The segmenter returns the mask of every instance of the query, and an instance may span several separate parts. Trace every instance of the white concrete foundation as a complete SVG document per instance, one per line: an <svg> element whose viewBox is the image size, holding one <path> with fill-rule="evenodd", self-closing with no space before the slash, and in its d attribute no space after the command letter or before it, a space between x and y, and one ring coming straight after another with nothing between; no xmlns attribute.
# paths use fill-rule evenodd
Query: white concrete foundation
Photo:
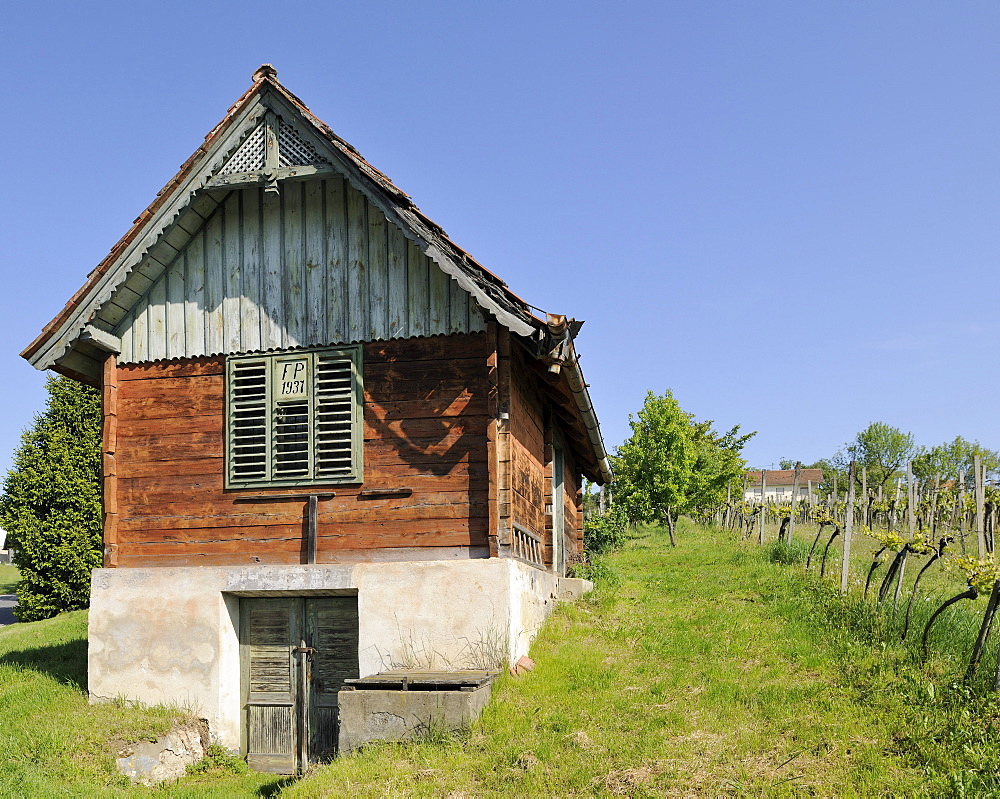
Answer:
<svg viewBox="0 0 1000 799"><path fill-rule="evenodd" d="M92 702L120 698L145 704L174 704L208 719L214 740L234 750L240 746L240 711L239 596L256 596L357 594L359 614L359 670L362 677L394 668L447 669L488 668L513 663L526 652L558 597L579 593L577 584L509 559L479 559L459 561L398 562L299 566L148 568L95 569L89 620L89 687Z"/></svg>

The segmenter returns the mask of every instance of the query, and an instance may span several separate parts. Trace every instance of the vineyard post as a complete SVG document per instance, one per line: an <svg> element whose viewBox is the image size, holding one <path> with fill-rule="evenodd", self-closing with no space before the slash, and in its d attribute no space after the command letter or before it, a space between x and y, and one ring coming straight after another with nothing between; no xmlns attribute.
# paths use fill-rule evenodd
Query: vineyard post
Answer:
<svg viewBox="0 0 1000 799"><path fill-rule="evenodd" d="M978 453L974 456L975 496L976 507L975 512L975 520L977 535L978 553L980 558L984 558L986 554L986 548L984 522L984 485L981 457Z"/></svg>
<svg viewBox="0 0 1000 799"><path fill-rule="evenodd" d="M763 545L765 538L765 533L764 528L766 513L766 469L761 468L761 512L758 536L759 544Z"/></svg>
<svg viewBox="0 0 1000 799"><path fill-rule="evenodd" d="M856 461L851 460L849 468L849 477L844 526L843 558L841 580L841 593L846 594L848 590L850 559L853 525L854 486L856 474Z"/></svg>
<svg viewBox="0 0 1000 799"><path fill-rule="evenodd" d="M937 523L938 501L941 482L941 474L935 475L934 490L932 501L930 528L932 537L936 536L937 528Z"/></svg>
<svg viewBox="0 0 1000 799"><path fill-rule="evenodd" d="M801 462L797 461L795 465L793 480L791 511L786 536L786 543L791 544L793 531L797 509L800 477L801 466Z"/></svg>
<svg viewBox="0 0 1000 799"><path fill-rule="evenodd" d="M870 527L870 521L868 516L869 508L868 497L867 468L862 465L861 474L861 490L862 512L862 524Z"/></svg>
<svg viewBox="0 0 1000 799"><path fill-rule="evenodd" d="M915 506L916 494L914 484L912 465L912 461L908 461L906 465L907 495L907 516L909 536L912 540L916 530Z"/></svg>
<svg viewBox="0 0 1000 799"><path fill-rule="evenodd" d="M813 493L812 484L812 480L807 480L807 492L808 506L811 511L815 506L815 499Z"/></svg>
<svg viewBox="0 0 1000 799"><path fill-rule="evenodd" d="M957 511L959 526L959 532L962 554L966 555L966 543L965 539L966 535L965 493L965 470L959 470L958 477L959 483L959 487Z"/></svg>
<svg viewBox="0 0 1000 799"><path fill-rule="evenodd" d="M838 477L835 471L833 478L832 501L834 507L838 501Z"/></svg>

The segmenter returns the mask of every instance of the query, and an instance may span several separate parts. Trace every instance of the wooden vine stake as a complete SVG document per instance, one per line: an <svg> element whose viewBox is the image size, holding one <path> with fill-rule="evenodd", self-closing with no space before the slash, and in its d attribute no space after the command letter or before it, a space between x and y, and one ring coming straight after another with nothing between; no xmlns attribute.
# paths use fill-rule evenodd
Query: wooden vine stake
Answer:
<svg viewBox="0 0 1000 799"><path fill-rule="evenodd" d="M907 515L909 536L912 540L916 531L916 522L915 511L916 495L912 467L912 461L908 461L906 468L907 492Z"/></svg>
<svg viewBox="0 0 1000 799"><path fill-rule="evenodd" d="M760 515L758 541L760 545L763 545L765 537L764 527L766 514L766 470L762 468L761 473L761 513Z"/></svg>
<svg viewBox="0 0 1000 799"><path fill-rule="evenodd" d="M981 456L977 453L974 457L975 501L976 502L975 517L979 558L984 558L987 553L985 536L984 515L984 486Z"/></svg>
<svg viewBox="0 0 1000 799"><path fill-rule="evenodd" d="M966 524L965 501L966 492L965 487L965 471L960 469L958 475L959 487L957 513L959 524L959 533L962 555L966 555Z"/></svg>
<svg viewBox="0 0 1000 799"><path fill-rule="evenodd" d="M856 461L852 460L849 467L849 476L844 525L843 558L841 580L841 593L846 594L848 590L850 565L850 559L853 525L853 513L856 471Z"/></svg>
<svg viewBox="0 0 1000 799"><path fill-rule="evenodd" d="M801 467L801 463L797 461L795 465L793 481L791 511L786 534L786 543L790 545L792 541L792 536L797 508Z"/></svg>
<svg viewBox="0 0 1000 799"><path fill-rule="evenodd" d="M862 465L861 474L861 483L862 523L866 526L870 526L869 511L870 506L868 493L867 472L867 468Z"/></svg>

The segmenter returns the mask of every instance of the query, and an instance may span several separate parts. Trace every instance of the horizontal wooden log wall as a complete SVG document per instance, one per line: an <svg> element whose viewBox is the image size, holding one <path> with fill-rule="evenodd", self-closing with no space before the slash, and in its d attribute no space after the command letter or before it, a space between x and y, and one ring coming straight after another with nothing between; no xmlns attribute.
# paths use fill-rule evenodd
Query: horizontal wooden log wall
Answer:
<svg viewBox="0 0 1000 799"><path fill-rule="evenodd" d="M582 550L582 516L578 507L580 483L579 468L568 447L564 447L564 491L562 497L554 499L552 495L552 455L551 442L556 423L550 400L539 385L540 377L528 365L524 351L515 347L512 356L510 404L511 521L527 528L542 538L545 564L550 567L553 563L552 518L545 509L556 501L562 502L564 507L563 549L567 565L573 563Z"/></svg>
<svg viewBox="0 0 1000 799"><path fill-rule="evenodd" d="M514 348L511 371L510 410L511 513L512 523L521 525L544 539L546 524L545 508L548 476L545 443L543 397L535 385L535 377L528 372L520 348ZM546 542L546 564L551 563L551 542Z"/></svg>
<svg viewBox="0 0 1000 799"><path fill-rule="evenodd" d="M319 501L317 562L337 562L338 552L405 547L486 547L488 526L487 407L487 350L485 333L366 343L364 350L364 484L224 491L224 359L219 357L118 367L116 462L117 564L123 566L271 563L301 563L305 552L305 499L310 492L335 491L336 498ZM303 501L235 502L236 498L269 493L302 493ZM412 488L411 496L362 497L361 490Z"/></svg>

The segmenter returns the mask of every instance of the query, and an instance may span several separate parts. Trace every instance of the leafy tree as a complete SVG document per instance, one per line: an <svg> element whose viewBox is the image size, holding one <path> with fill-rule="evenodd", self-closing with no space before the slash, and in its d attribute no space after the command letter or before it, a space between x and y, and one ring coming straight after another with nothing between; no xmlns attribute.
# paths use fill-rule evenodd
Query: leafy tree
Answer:
<svg viewBox="0 0 1000 799"><path fill-rule="evenodd" d="M988 449L973 441L969 441L959 436L952 441L932 447L922 452L914 458L913 471L919 478L932 479L939 474L943 480L957 481L960 472L964 472L967 480L970 484L974 481L973 468L975 455L979 455L982 463L988 474L995 474L1000 468L1000 453Z"/></svg>
<svg viewBox="0 0 1000 799"><path fill-rule="evenodd" d="M728 485L738 484L745 470L745 462L739 454L744 444L753 434L740 436L738 426L721 435L712 430L712 421L699 421L681 409L669 389L662 397L649 391L643 407L634 418L630 415L631 437L618 449L615 459L614 501L623 511L630 522L666 523L673 542L674 525L679 514L716 506L722 502Z"/></svg>
<svg viewBox="0 0 1000 799"><path fill-rule="evenodd" d="M643 407L634 418L630 413L631 437L618 448L615 460L615 502L623 507L630 521L665 523L673 531L673 521L686 503L687 491L697 456L690 434L690 416L681 409L669 389L662 397L648 391Z"/></svg>
<svg viewBox="0 0 1000 799"><path fill-rule="evenodd" d="M696 458L687 492L685 511L696 510L709 511L721 505L726 498L727 487L739 484L746 471L746 463L740 454L746 443L755 433L740 435L738 425L721 436L712 429L713 421L696 421L692 419L690 431L696 454Z"/></svg>
<svg viewBox="0 0 1000 799"><path fill-rule="evenodd" d="M862 466L866 469L868 485L873 488L886 485L894 477L898 475L908 460L912 459L918 452L913 435L881 422L873 422L864 430L858 433L854 440L845 444L846 452L838 452L833 459L833 464L840 472L845 472L851 459L857 461L859 472Z"/></svg>
<svg viewBox="0 0 1000 799"><path fill-rule="evenodd" d="M89 601L91 569L102 565L101 488L101 415L99 391L64 377L50 377L46 383L49 395L44 412L36 416L33 427L24 433L12 467L5 479L0 504L0 522L8 534L20 574L16 614L21 621L44 619L63 611L87 607Z"/></svg>

